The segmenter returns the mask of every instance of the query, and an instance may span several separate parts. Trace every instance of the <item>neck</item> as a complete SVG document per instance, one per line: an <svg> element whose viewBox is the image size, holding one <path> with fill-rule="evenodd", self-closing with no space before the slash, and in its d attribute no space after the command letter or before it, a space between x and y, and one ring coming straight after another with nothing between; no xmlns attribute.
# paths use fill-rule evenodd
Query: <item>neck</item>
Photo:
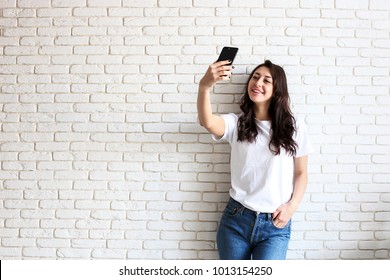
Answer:
<svg viewBox="0 0 390 280"><path fill-rule="evenodd" d="M256 104L255 109L255 113L256 119L262 121L267 120L271 120L271 115L270 117L268 110L269 112L269 104Z"/></svg>

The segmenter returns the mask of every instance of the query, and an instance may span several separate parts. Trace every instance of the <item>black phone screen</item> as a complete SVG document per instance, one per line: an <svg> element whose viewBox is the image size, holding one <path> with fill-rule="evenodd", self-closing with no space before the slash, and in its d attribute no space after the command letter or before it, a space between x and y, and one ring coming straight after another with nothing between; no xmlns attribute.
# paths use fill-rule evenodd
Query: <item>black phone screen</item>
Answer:
<svg viewBox="0 0 390 280"><path fill-rule="evenodd" d="M218 61L230 60L232 63L229 64L231 64L233 63L235 57L238 51L238 48L232 47L223 47L223 48L219 56L217 61Z"/></svg>

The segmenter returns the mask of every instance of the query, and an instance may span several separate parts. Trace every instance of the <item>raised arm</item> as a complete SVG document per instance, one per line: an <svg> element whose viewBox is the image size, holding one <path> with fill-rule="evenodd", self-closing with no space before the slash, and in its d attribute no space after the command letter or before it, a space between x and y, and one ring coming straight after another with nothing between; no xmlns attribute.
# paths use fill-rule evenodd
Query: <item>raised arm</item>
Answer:
<svg viewBox="0 0 390 280"><path fill-rule="evenodd" d="M210 98L210 92L212 88L218 81L230 79L232 66L228 65L231 62L227 61L220 61L210 65L207 71L201 80L199 84L197 104L197 108L199 121L201 126L205 127L210 133L218 137L222 137L225 131L225 124L223 118L217 115L212 113L211 103Z"/></svg>

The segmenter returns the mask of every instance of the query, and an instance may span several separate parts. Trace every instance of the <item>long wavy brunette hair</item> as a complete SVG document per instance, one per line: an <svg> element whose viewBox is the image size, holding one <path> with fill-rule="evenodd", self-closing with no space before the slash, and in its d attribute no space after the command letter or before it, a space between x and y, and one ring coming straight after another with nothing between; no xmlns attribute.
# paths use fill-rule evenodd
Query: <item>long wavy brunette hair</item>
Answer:
<svg viewBox="0 0 390 280"><path fill-rule="evenodd" d="M238 141L240 142L247 141L251 143L255 141L258 134L255 115L254 103L250 98L248 92L248 87L249 83L257 69L261 67L266 67L269 69L273 82L273 92L269 109L269 114L271 118L271 137L269 145L269 148L274 155L279 155L282 148L291 156L295 156L297 147L297 145L293 138L296 128L295 119L290 108L290 100L287 85L287 79L283 68L270 62L272 61L267 60L265 62L257 66L252 72L246 84L246 92L241 99L241 104L240 106L242 113L238 121Z"/></svg>

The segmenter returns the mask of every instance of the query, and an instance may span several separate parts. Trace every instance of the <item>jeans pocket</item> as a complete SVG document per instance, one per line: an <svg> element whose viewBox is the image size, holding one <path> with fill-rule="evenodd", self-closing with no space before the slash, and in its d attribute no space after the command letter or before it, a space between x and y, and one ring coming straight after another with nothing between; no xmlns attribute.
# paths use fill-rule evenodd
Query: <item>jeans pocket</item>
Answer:
<svg viewBox="0 0 390 280"><path fill-rule="evenodd" d="M224 215L226 215L232 217L236 216L243 211L244 207L244 206L236 204L238 203L233 203L229 202L226 206L224 211Z"/></svg>
<svg viewBox="0 0 390 280"><path fill-rule="evenodd" d="M291 218L284 227L278 227L275 225L273 220L271 218L271 223L274 228L279 230L288 229L291 227Z"/></svg>

